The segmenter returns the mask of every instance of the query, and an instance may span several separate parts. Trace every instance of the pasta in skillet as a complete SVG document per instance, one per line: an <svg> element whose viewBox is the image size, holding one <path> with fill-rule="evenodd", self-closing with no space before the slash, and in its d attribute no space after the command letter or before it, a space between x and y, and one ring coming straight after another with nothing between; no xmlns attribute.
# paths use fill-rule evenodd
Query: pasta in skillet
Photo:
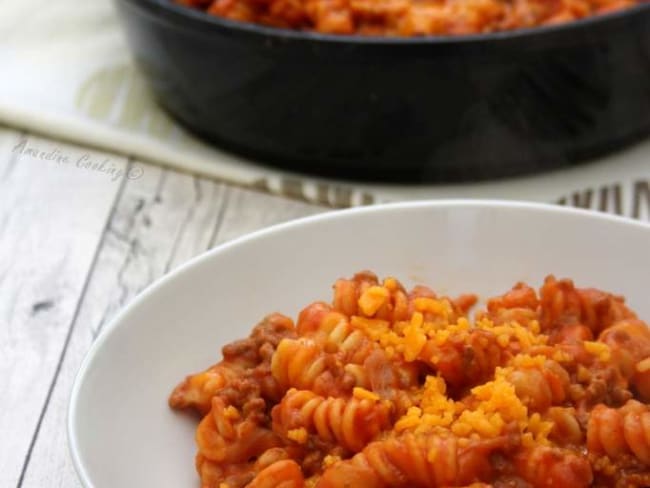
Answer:
<svg viewBox="0 0 650 488"><path fill-rule="evenodd" d="M521 282L504 294L489 300L485 309L468 316L477 298L467 294L454 299L438 295L424 285L408 291L393 277L380 281L373 273L363 272L335 283L332 303L317 302L305 307L295 322L279 313L267 316L247 338L223 347L223 360L201 373L187 377L170 395L171 408L195 410L203 417L196 430L196 466L203 488L261 488L514 487L591 486L650 487L650 329L625 304L623 298L596 289L575 287L572 281L548 277L538 292Z"/></svg>
<svg viewBox="0 0 650 488"><path fill-rule="evenodd" d="M228 19L302 31L315 31L327 34L393 36L462 35L488 33L564 23L630 8L645 0L413 0L173 0L179 4L203 10L212 15Z"/></svg>

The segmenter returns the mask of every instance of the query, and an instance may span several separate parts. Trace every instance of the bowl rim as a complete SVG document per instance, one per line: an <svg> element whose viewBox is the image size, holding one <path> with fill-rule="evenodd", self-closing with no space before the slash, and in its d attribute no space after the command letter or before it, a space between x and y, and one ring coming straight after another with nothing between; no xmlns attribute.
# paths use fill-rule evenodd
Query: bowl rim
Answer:
<svg viewBox="0 0 650 488"><path fill-rule="evenodd" d="M360 215L380 214L386 211L421 209L421 208L452 209L506 209L584 217L589 220L614 223L618 225L632 226L650 235L650 223L626 217L590 210L553 204L509 200L487 199L441 199L439 200L423 200L389 203L330 211L297 219L263 228L226 242L202 253L152 283L139 293L118 312L103 329L86 353L82 362L75 376L69 399L67 413L67 430L68 450L75 470L80 481L84 488L95 488L84 464L81 459L81 453L77 442L78 434L76 427L78 400L83 383L98 352L109 337L124 326L126 317L136 308L169 282L199 266L218 255L238 246L289 230L321 222L348 218Z"/></svg>
<svg viewBox="0 0 650 488"><path fill-rule="evenodd" d="M644 12L650 13L650 3L642 0L639 4L616 11L603 14L593 15L580 19L564 23L480 34L407 37L368 36L328 34L311 31L303 31L232 20L209 14L200 9L178 4L170 0L117 0L146 9L155 16L170 21L176 25L194 29L207 33L223 30L241 34L256 35L284 40L308 41L329 44L339 44L396 46L403 45L458 45L482 43L489 41L497 41L522 40L552 34L560 34L609 24L618 20L623 20Z"/></svg>

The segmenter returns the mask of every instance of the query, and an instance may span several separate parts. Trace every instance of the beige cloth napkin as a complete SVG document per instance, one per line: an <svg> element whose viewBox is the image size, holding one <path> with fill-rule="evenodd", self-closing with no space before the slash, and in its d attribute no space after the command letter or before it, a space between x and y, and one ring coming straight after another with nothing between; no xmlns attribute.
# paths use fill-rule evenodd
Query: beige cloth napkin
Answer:
<svg viewBox="0 0 650 488"><path fill-rule="evenodd" d="M206 144L189 134L156 106L132 61L110 0L44 2L33 0L0 0L0 122L29 131L134 157L146 161L316 203L342 207L376 202L428 198L500 198L563 203L608 211L650 220L650 140L618 153L587 165L529 177L477 184L400 186L347 183L309 177L270 169Z"/></svg>

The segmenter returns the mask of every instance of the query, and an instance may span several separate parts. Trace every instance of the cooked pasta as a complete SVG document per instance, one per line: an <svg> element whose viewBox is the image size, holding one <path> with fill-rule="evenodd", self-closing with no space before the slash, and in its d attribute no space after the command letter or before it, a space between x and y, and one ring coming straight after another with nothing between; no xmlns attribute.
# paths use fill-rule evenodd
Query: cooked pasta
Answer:
<svg viewBox="0 0 650 488"><path fill-rule="evenodd" d="M622 408L609 408L602 404L595 407L591 413L587 430L587 444L590 451L596 453L607 454L612 460L622 457L626 454L633 454L642 463L650 466L650 407L634 400L630 400Z"/></svg>
<svg viewBox="0 0 650 488"><path fill-rule="evenodd" d="M587 17L625 9L637 4L644 0L408 0L173 0L180 4L203 10L210 14L234 20L299 30L311 30L329 34L383 35L388 36L460 35L487 33L563 23Z"/></svg>
<svg viewBox="0 0 650 488"><path fill-rule="evenodd" d="M535 412L544 412L554 405L562 405L566 400L570 383L570 378L568 373L558 362L538 356L534 360L528 356L523 355L513 358L514 366L507 368L507 381L514 386L516 395L529 410Z"/></svg>
<svg viewBox="0 0 650 488"><path fill-rule="evenodd" d="M272 409L273 427L276 432L280 432L285 439L304 444L308 443L308 435L316 435L320 440L339 445L349 452L360 452L369 441L373 440L378 434L390 427L390 404L379 401L379 397L366 391L361 392L349 399L340 398L325 398L310 391L290 389L281 402Z"/></svg>
<svg viewBox="0 0 650 488"><path fill-rule="evenodd" d="M277 313L266 317L247 338L223 347L223 361L187 378L172 391L169 401L171 408L195 410L202 418L196 430L196 466L203 488L297 488L560 487L649 487L650 481L650 328L626 306L622 297L591 288L577 288L571 280L547 277L539 292L521 282L502 295L489 299L485 308L469 316L477 298L472 294L449 299L422 285L407 291L394 277L380 281L373 273L363 272L335 282L332 303L316 302L304 308L295 322Z"/></svg>
<svg viewBox="0 0 650 488"><path fill-rule="evenodd" d="M506 453L512 448L512 440L508 435L488 440L477 440L463 439L451 434L436 434L416 435L408 433L398 437L392 437L370 443L363 451L350 459L336 463L326 471L316 485L320 488L377 488L387 486L405 488L413 487L423 488L435 486L464 486L481 479L493 478L495 469L488 457L495 452Z"/></svg>

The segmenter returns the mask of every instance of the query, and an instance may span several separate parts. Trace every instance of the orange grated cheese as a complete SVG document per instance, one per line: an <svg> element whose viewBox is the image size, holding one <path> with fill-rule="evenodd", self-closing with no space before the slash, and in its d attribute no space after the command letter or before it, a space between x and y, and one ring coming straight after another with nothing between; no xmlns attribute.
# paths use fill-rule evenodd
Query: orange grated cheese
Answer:
<svg viewBox="0 0 650 488"><path fill-rule="evenodd" d="M611 357L611 353L610 349L608 345L604 343L595 341L584 341L584 348L588 353L598 357L599 360L603 362L608 362Z"/></svg>
<svg viewBox="0 0 650 488"><path fill-rule="evenodd" d="M404 330L404 356L405 360L411 362L415 360L426 344L427 338L422 328L423 322L423 317L421 313L417 312L412 315L411 323Z"/></svg>
<svg viewBox="0 0 650 488"><path fill-rule="evenodd" d="M398 283L396 279L392 277L389 277L384 280L383 286L390 291L394 291L398 290L399 286Z"/></svg>
<svg viewBox="0 0 650 488"><path fill-rule="evenodd" d="M323 460L322 465L324 469L329 467L338 462L341 461L341 457L337 455L326 455Z"/></svg>
<svg viewBox="0 0 650 488"><path fill-rule="evenodd" d="M647 358L638 362L636 366L636 370L640 373L645 373L649 371L650 371L650 357Z"/></svg>
<svg viewBox="0 0 650 488"><path fill-rule="evenodd" d="M224 409L223 414L226 419L231 420L236 420L240 419L240 414L238 410L233 406L232 405L225 408Z"/></svg>
<svg viewBox="0 0 650 488"><path fill-rule="evenodd" d="M447 318L453 310L451 305L448 300L444 299L441 300L428 297L419 297L414 300L415 309L419 312L430 313L444 317L442 318Z"/></svg>
<svg viewBox="0 0 650 488"><path fill-rule="evenodd" d="M360 400L364 399L373 401L377 401L381 398L376 394L361 387L353 387L353 396Z"/></svg>
<svg viewBox="0 0 650 488"><path fill-rule="evenodd" d="M467 437L473 430L470 424L459 422L458 423L454 423L451 427L451 431L455 434L460 437Z"/></svg>
<svg viewBox="0 0 650 488"><path fill-rule="evenodd" d="M287 438L296 442L300 444L304 444L307 442L308 436L307 430L303 427L295 429L292 429L287 432Z"/></svg>
<svg viewBox="0 0 650 488"><path fill-rule="evenodd" d="M570 355L566 352L561 350L556 350L553 352L552 359L558 362L570 362L572 359Z"/></svg>
<svg viewBox="0 0 650 488"><path fill-rule="evenodd" d="M510 365L516 368L541 368L546 364L547 358L542 355L536 355L532 356L527 354L519 354L510 361Z"/></svg>
<svg viewBox="0 0 650 488"><path fill-rule="evenodd" d="M584 383L588 382L591 378L591 372L586 368L582 365L578 365L577 373L576 377L579 382Z"/></svg>
<svg viewBox="0 0 650 488"><path fill-rule="evenodd" d="M386 304L389 298L390 294L388 289L382 286L372 286L365 290L358 301L359 308L363 314L369 317L373 316L384 304Z"/></svg>
<svg viewBox="0 0 650 488"><path fill-rule="evenodd" d="M529 322L528 326L532 333L537 335L540 334L541 330L540 324L537 320L533 320Z"/></svg>
<svg viewBox="0 0 650 488"><path fill-rule="evenodd" d="M428 452L427 457L427 461L428 459L429 463L434 464L439 454L439 449L436 447L432 447Z"/></svg>
<svg viewBox="0 0 650 488"><path fill-rule="evenodd" d="M497 343L503 348L507 347L510 342L510 335L506 333L500 333L497 337Z"/></svg>

